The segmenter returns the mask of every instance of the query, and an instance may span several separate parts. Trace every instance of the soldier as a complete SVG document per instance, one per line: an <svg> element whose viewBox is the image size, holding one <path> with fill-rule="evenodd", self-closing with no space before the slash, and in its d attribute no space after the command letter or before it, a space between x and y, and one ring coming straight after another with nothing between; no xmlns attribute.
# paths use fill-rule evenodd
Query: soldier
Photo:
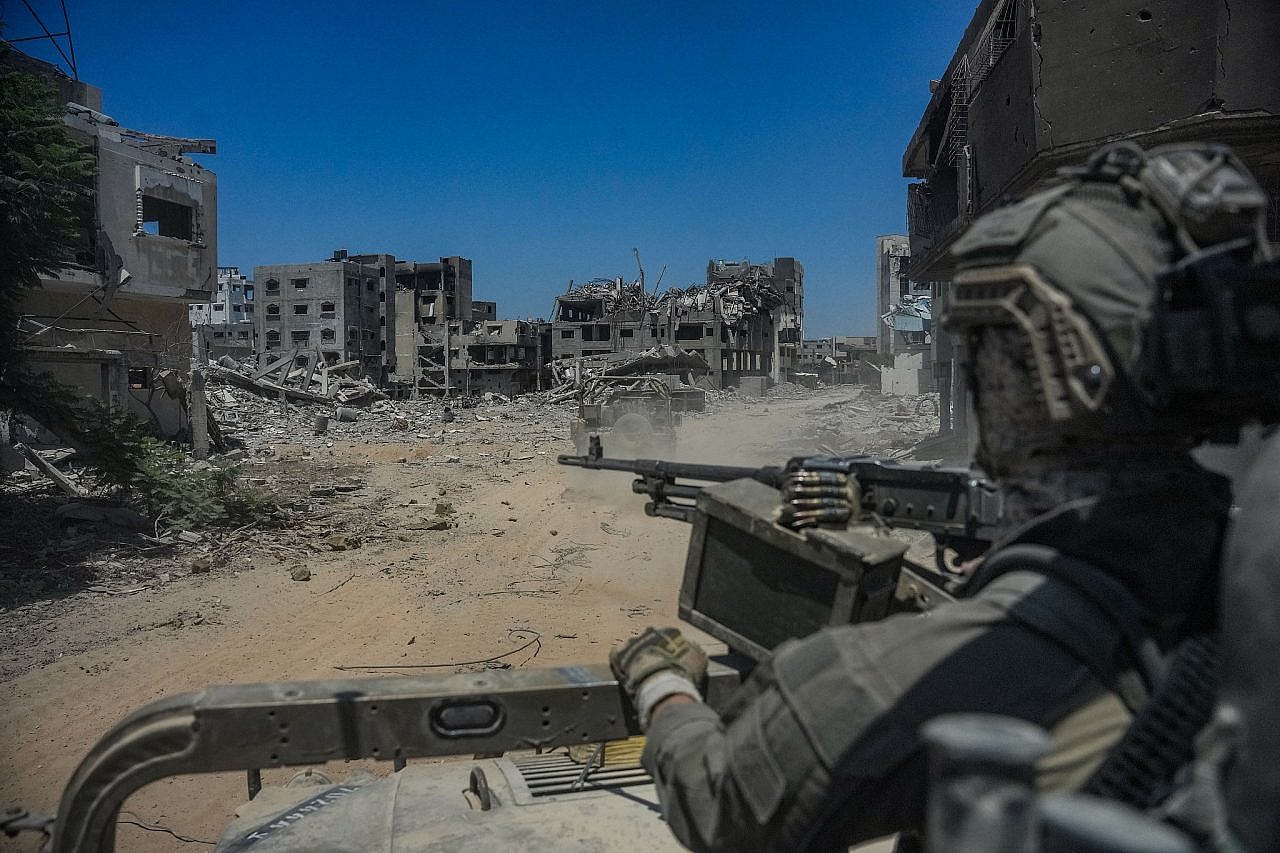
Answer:
<svg viewBox="0 0 1280 853"><path fill-rule="evenodd" d="M655 779L668 823L681 842L694 849L841 849L854 842L922 828L927 776L919 728L928 719L953 712L986 712L1021 718L1050 730L1053 749L1036 767L1039 790L1080 791L1144 704L1169 654L1184 638L1213 626L1219 557L1231 499L1228 481L1199 467L1188 454L1203 426L1153 404L1150 349L1159 271L1203 248L1242 237L1234 252L1265 257L1261 191L1225 148L1168 151L1156 165L1174 179L1164 183L1140 148L1124 144L1102 150L1063 184L980 218L955 246L958 268L947 323L965 345L980 438L975 460L1003 486L1011 528L980 565L958 601L922 615L899 615L880 622L838 627L783 644L755 670L722 717L701 703L696 686L705 673L706 656L674 628L648 630L613 651L611 663L634 700L649 739L642 760ZM1208 223L1189 215L1181 202L1197 192L1236 204Z"/></svg>

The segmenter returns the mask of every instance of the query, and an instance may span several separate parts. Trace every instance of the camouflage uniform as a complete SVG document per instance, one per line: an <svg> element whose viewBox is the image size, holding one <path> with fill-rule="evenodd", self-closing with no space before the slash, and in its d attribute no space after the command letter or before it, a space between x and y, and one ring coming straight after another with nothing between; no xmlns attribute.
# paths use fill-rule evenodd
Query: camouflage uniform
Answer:
<svg viewBox="0 0 1280 853"><path fill-rule="evenodd" d="M1164 652L1198 626L1198 614L1213 613L1220 548L1230 503L1229 484L1190 461L1188 437L1148 416L1126 377L1150 314L1154 273L1174 257L1169 229L1152 203L1117 185L1074 181L983 217L958 244L957 296L973 297L966 341L977 364L975 401L982 440L977 459L1005 487L1017 528L991 552L987 564L1032 545L1072 559L1086 575L1060 575L1014 564L994 577L975 576L965 599L924 614L831 629L784 644L754 673L723 718L701 703L667 703L654 715L643 760L657 783L667 820L678 838L692 849L831 849L923 825L927 777L919 727L937 715L968 711L1009 715L1049 729L1054 749L1040 764L1038 782L1045 790L1078 790L1145 700L1142 655L1111 606L1128 601L1146 639ZM1010 295L1008 313L1022 324L995 322L991 298Z"/></svg>
<svg viewBox="0 0 1280 853"><path fill-rule="evenodd" d="M877 623L834 628L783 645L753 675L723 719L704 704L666 706L653 720L643 761L656 780L668 822L679 839L692 849L837 849L854 842L921 826L924 817L926 774L919 728L924 721L949 712L974 711L1011 715L1050 729L1055 749L1040 765L1040 784L1048 790L1077 790L1127 726L1131 715L1122 697L1135 666L1117 631L1098 611L1070 606L1074 625L1082 641L1071 648L1043 631L1035 610L1055 610L1064 591L1038 573L1012 572L992 581L973 597L919 616L902 615ZM1229 501L1224 480L1190 469L1162 490L1112 499L1028 527L1017 541L1046 543L1082 557L1120 578L1150 577L1144 602L1159 609L1161 621L1176 622L1210 593ZM1179 499L1190 492L1203 497L1195 503Z"/></svg>

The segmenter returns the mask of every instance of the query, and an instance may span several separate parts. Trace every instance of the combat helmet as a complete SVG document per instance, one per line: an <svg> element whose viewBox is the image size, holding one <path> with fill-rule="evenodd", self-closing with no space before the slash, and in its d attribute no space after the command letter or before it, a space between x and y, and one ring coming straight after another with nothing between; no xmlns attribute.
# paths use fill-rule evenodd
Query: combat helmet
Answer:
<svg viewBox="0 0 1280 853"><path fill-rule="evenodd" d="M980 217L953 247L958 269L941 322L955 334L969 361L984 329L995 327L1015 336L1028 370L1028 399L1049 428L1061 436L1150 436L1231 439L1246 420L1280 420L1280 265L1271 256L1265 229L1267 196L1232 152L1220 144L1179 144L1145 151L1129 141L1103 147L1081 168L1060 170L1060 184Z"/></svg>

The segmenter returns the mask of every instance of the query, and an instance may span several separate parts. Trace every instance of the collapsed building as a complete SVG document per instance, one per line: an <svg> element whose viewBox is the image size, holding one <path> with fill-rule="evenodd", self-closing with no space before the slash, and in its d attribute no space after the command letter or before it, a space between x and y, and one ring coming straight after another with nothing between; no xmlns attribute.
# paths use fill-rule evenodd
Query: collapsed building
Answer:
<svg viewBox="0 0 1280 853"><path fill-rule="evenodd" d="M75 259L23 296L18 330L28 365L37 372L46 372L93 398L137 413L163 435L174 436L189 431L185 378L190 368L192 337L187 306L209 302L217 281L217 183L215 174L184 155L216 153L215 141L162 136L124 128L102 111L102 90L65 75L57 67L13 50L8 51L5 62L14 70L43 77L54 85L65 108L64 122L72 138L91 149L96 162L95 177Z"/></svg>
<svg viewBox="0 0 1280 853"><path fill-rule="evenodd" d="M744 377L768 377L778 382L788 378L794 370L801 335L803 287L803 267L793 258L780 258L767 265L752 265L747 262L710 261L707 284L649 293L641 281L626 282L621 278L594 280L575 287L557 297L551 325L551 357L554 362L595 358L616 362L628 361L657 346L670 346L693 353L707 364L709 381L717 388L737 386Z"/></svg>
<svg viewBox="0 0 1280 853"><path fill-rule="evenodd" d="M1142 6L1122 0L1101 0L1084 9L1078 4L1050 4L1024 0L981 0L941 78L930 83L931 98L903 155L902 175L917 180L906 188L912 280L932 284L935 309L944 314L953 273L949 248L972 220L1009 197L1023 196L1043 186L1061 166L1076 165L1104 142L1128 138L1145 146L1206 139L1231 145L1270 196L1269 239L1280 242L1280 76L1274 72L1273 46L1280 41L1280 3L1233 4L1180 0ZM933 338L931 354L941 398L941 432L966 433L965 384L955 365L954 341L944 331Z"/></svg>

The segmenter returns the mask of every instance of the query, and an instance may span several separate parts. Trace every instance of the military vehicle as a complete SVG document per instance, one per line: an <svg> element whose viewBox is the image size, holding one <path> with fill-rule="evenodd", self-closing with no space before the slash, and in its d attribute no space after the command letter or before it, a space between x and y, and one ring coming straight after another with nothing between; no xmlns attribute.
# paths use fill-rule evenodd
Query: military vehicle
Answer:
<svg viewBox="0 0 1280 853"><path fill-rule="evenodd" d="M55 820L14 810L3 817L4 830L47 829L52 851L112 850L119 810L131 792L168 775L244 770L250 797L216 848L224 851L412 849L634 849L640 837L646 849L679 848L660 818L653 786L638 761L636 714L604 661L578 666L431 676L223 686L163 699L138 710L107 733L90 751L65 789ZM892 611L926 609L948 598L949 574L904 560L907 543L888 535L884 520L932 532L940 545L964 555L985 548L999 523L999 494L973 472L855 458L794 460L787 466L757 469L607 458L595 436L586 455L560 457L562 464L636 472L635 490L647 494L650 515L690 521L692 529L679 603L680 618L720 640L703 690L710 705L721 705L757 660L780 642L830 624L880 618ZM787 491L800 472L832 482L839 528L787 514ZM338 782L321 772L305 772L283 787L262 787L262 769L367 759L389 761L397 771L382 779L363 772ZM413 757L485 756L441 765L407 765Z"/></svg>
<svg viewBox="0 0 1280 853"><path fill-rule="evenodd" d="M570 435L579 454L586 452L590 435L609 435L611 447L616 447L623 455L636 456L657 452L670 453L674 448L681 417L674 403L670 386L659 376L602 376L589 379L582 390L576 415L570 423Z"/></svg>
<svg viewBox="0 0 1280 853"><path fill-rule="evenodd" d="M43 831L50 851L110 851L121 806L136 789L170 775L244 770L249 798L215 848L222 851L521 849L538 850L680 849L662 820L651 781L639 764L636 715L607 663L433 676L223 686L155 701L124 719L92 748L65 789L56 818L12 809L0 815L0 829ZM679 616L719 640L702 690L709 705L721 708L756 661L783 640L832 625L927 609L952 597L951 563L985 551L1001 527L1001 494L971 470L853 458L798 458L781 467L747 468L606 458L597 436L584 456L560 456L562 465L635 472L634 491L648 495L648 514L691 522L687 562L679 596ZM1136 850L1176 853L1198 849L1181 833L1116 803L1085 797L1037 797L1032 786L1034 760L1047 746L1047 734L1017 720L964 715L938 719L925 728L931 751L930 848L1001 851ZM341 781L308 769L283 786L263 788L262 769L368 759L392 762L396 772L381 778L360 769ZM906 543L887 534L891 526L928 531L937 542L939 561L933 568L905 559ZM412 758L468 755L468 761L407 765ZM801 497L822 490L821 509Z"/></svg>

